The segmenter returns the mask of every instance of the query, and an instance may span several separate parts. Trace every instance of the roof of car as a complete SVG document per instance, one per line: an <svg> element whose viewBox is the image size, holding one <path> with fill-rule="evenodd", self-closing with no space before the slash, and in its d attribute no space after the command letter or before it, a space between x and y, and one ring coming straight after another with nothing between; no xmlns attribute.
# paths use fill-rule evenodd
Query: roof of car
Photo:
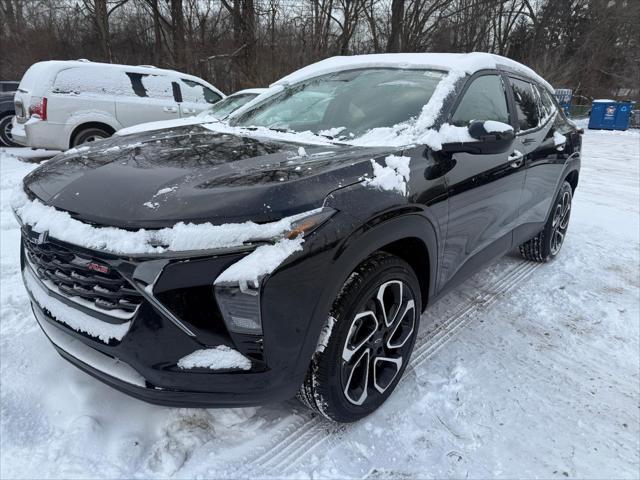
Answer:
<svg viewBox="0 0 640 480"><path fill-rule="evenodd" d="M534 71L525 65L505 57L493 54L481 52L473 52L471 53L405 53L377 54L331 57L300 69L288 75L277 81L272 85L282 85L296 83L314 77L339 71L363 68L389 67L396 68L428 68L447 71L462 71L468 74L472 74L480 70L504 68L521 73L543 85L553 92L553 87Z"/></svg>
<svg viewBox="0 0 640 480"><path fill-rule="evenodd" d="M82 59L80 60L51 60L38 62L31 67L37 66L40 75L47 71L52 71L56 73L67 68L80 67L96 67L114 69L120 70L125 69L130 72L135 73L140 73L153 75L164 74L179 75L181 78L198 82L203 82L210 86L208 82L198 77L174 70L158 68L153 66L143 65L130 65L93 62ZM214 87L219 94L219 90Z"/></svg>

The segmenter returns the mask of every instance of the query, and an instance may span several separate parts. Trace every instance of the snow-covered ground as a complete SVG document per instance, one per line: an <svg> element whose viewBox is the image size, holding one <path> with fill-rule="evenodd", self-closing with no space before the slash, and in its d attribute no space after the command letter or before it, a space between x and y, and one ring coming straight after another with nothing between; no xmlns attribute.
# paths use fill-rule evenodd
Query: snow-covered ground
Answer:
<svg viewBox="0 0 640 480"><path fill-rule="evenodd" d="M567 239L560 257L548 266L525 262L515 256L505 257L472 278L422 316L422 329L407 374L390 400L374 415L354 425L340 426L311 415L294 401L257 408L213 410L171 409L148 405L117 392L72 367L57 355L34 322L20 278L18 260L19 230L7 204L11 190L34 165L0 152L1 227L0 356L1 405L0 430L0 477L5 478L154 478L253 478L258 477L345 478L492 478L638 478L640 465L640 264L640 132L585 132L583 166Z"/></svg>

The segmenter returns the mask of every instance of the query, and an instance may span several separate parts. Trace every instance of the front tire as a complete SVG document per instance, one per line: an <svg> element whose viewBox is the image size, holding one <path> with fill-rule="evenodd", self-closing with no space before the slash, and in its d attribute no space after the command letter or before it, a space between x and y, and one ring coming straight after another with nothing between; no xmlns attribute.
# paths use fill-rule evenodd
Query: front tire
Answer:
<svg viewBox="0 0 640 480"><path fill-rule="evenodd" d="M19 147L20 145L13 141L11 133L13 113L0 117L0 145L8 147Z"/></svg>
<svg viewBox="0 0 640 480"><path fill-rule="evenodd" d="M542 231L519 247L519 251L525 259L544 263L548 262L556 257L560 251L567 233L571 210L572 202L572 187L566 180L560 189L546 224Z"/></svg>
<svg viewBox="0 0 640 480"><path fill-rule="evenodd" d="M421 308L420 285L412 268L405 261L391 254L380 252L371 256L357 267L344 284L331 309L328 322L321 335L319 344L298 397L306 406L329 419L339 422L354 422L372 413L387 399L395 388L408 364L417 333Z"/></svg>

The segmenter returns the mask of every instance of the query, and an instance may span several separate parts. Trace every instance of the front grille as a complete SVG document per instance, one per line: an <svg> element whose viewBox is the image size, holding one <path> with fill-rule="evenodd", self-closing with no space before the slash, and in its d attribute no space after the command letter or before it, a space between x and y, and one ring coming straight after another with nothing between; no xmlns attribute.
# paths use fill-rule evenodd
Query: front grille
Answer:
<svg viewBox="0 0 640 480"><path fill-rule="evenodd" d="M49 289L53 290L79 304L113 317L125 320L133 316L142 302L142 296L117 272L110 268L105 273L97 272L95 268L106 270L106 265L91 258L78 255L63 247L50 242L38 244L26 237L22 237L26 259L31 265L35 273ZM88 268L91 264L94 268Z"/></svg>

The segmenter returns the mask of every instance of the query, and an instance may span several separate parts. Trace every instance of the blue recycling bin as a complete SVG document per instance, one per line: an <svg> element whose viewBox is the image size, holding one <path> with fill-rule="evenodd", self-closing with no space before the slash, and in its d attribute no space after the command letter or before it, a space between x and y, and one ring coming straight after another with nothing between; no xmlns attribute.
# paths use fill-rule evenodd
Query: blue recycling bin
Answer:
<svg viewBox="0 0 640 480"><path fill-rule="evenodd" d="M629 129L629 122L632 109L631 102L620 102L613 100L593 100L588 127L590 129L625 130Z"/></svg>

